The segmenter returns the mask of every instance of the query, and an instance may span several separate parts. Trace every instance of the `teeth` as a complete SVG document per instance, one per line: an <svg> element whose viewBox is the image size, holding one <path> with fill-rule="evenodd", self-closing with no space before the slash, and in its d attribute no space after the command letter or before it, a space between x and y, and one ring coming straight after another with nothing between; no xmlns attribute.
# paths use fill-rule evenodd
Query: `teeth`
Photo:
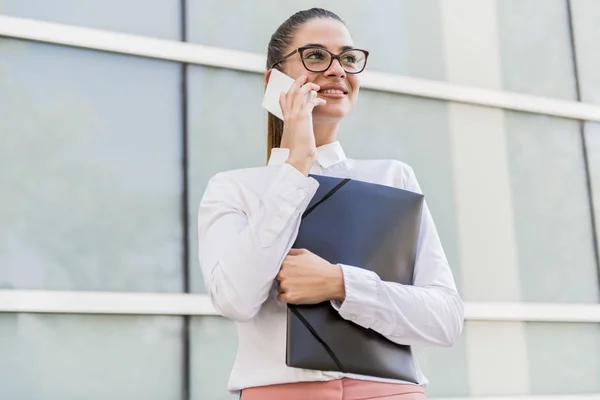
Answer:
<svg viewBox="0 0 600 400"><path fill-rule="evenodd" d="M328 89L326 90L322 90L321 93L332 94L344 94L344 92L340 90Z"/></svg>

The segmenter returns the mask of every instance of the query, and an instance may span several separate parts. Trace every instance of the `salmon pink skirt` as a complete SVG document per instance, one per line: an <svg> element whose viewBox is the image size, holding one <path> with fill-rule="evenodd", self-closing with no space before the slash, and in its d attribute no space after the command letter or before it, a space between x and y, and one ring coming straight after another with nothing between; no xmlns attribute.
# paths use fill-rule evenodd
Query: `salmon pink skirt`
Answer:
<svg viewBox="0 0 600 400"><path fill-rule="evenodd" d="M369 400L373 399L380 400L425 400L424 387L415 385L393 384L344 378L336 380L323 382L305 382L273 385L249 388L242 390L241 400Z"/></svg>

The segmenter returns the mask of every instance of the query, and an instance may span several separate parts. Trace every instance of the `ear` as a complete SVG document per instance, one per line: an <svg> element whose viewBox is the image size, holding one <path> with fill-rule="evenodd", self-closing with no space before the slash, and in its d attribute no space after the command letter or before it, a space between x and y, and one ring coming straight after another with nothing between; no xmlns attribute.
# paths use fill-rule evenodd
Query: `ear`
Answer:
<svg viewBox="0 0 600 400"><path fill-rule="evenodd" d="M265 85L267 85L269 81L272 70L273 69L269 69L265 74Z"/></svg>

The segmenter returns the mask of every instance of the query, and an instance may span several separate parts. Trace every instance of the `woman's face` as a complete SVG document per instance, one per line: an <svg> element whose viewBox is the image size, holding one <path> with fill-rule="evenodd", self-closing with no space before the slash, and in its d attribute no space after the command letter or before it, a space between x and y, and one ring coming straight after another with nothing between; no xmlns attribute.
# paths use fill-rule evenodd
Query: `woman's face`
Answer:
<svg viewBox="0 0 600 400"><path fill-rule="evenodd" d="M316 107L313 112L313 119L320 120L338 121L347 115L353 108L357 100L360 84L359 74L347 74L337 60L333 60L331 66L325 72L310 72L304 66L298 53L285 60L282 64L285 73L295 79L304 74L308 77L307 81L315 83L321 87L318 97L325 99L327 103ZM302 25L297 31L292 44L285 54L287 54L297 48L309 45L318 45L328 50L334 54L338 54L346 48L355 46L350 34L344 23L331 19L315 18Z"/></svg>

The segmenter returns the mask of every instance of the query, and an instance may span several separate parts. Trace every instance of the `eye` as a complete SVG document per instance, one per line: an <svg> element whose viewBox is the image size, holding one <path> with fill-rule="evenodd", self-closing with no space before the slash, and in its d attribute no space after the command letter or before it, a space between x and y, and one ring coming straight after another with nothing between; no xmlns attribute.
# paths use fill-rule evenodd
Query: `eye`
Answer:
<svg viewBox="0 0 600 400"><path fill-rule="evenodd" d="M345 54L343 57L344 62L352 64L354 64L358 62L358 57L354 54L350 53L352 54Z"/></svg>
<svg viewBox="0 0 600 400"><path fill-rule="evenodd" d="M306 52L304 58L307 59L318 60L322 60L326 58L326 55L324 51L316 49L311 49Z"/></svg>

